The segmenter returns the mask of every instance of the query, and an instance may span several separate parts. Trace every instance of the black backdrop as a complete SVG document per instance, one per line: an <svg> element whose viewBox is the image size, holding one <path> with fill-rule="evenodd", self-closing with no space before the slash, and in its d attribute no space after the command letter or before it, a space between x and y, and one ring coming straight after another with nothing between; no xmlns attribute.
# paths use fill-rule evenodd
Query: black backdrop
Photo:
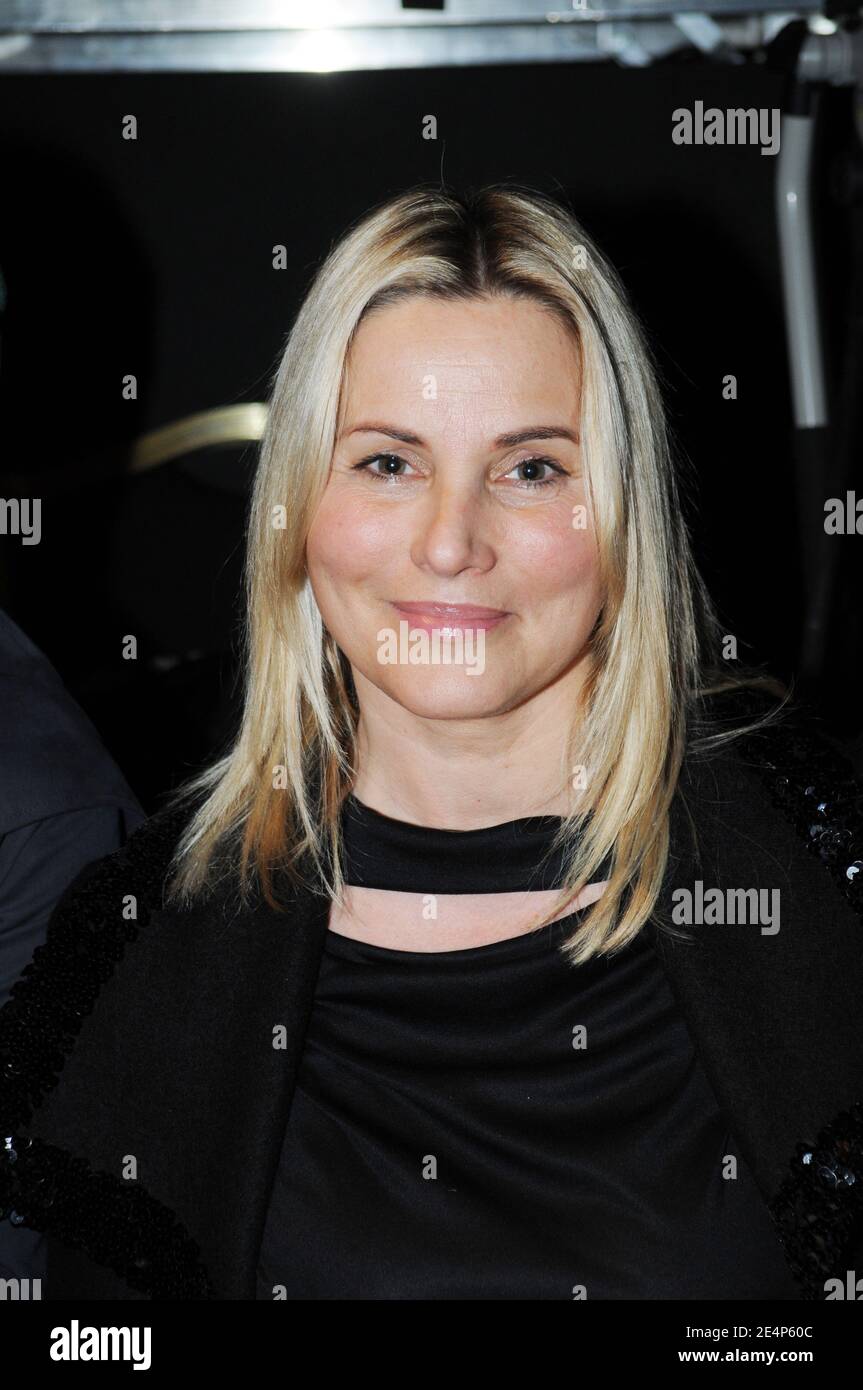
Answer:
<svg viewBox="0 0 863 1390"><path fill-rule="evenodd" d="M594 64L309 75L17 75L0 82L0 136L5 204L0 226L0 264L5 282L0 383L3 495L43 496L41 545L4 537L0 603L45 651L96 724L147 810L180 778L221 749L238 711L237 657L244 519L255 449L202 453L139 477L123 477L124 451L140 433L207 407L261 399L310 275L347 224L380 199L418 181L441 180L454 190L514 178L565 198L620 270L660 361L672 429L696 479L689 511L699 561L743 657L765 663L786 680L796 671L803 595L791 454L791 405L773 198L776 160L752 146L676 146L670 113L678 106L779 107L784 79L758 64L729 68L694 57L663 61L644 71ZM828 90L821 105L816 201L828 363L833 388L842 362L852 245L849 217L829 198L827 170L848 129L850 94ZM842 536L842 584L823 682L813 693L836 733L861 744L858 538ZM122 661L119 640L128 632L139 636L139 661ZM139 399L121 400L121 377L137 375ZM272 246L289 247L287 270L272 269ZM138 118L137 142L120 137L126 114ZM422 139L423 116L437 116L438 140ZM736 375L738 400L722 400L722 380Z"/></svg>

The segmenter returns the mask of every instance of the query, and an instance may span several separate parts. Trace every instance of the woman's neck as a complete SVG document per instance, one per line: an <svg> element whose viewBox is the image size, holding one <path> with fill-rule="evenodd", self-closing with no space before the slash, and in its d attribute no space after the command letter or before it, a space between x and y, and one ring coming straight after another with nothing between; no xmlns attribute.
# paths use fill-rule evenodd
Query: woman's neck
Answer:
<svg viewBox="0 0 863 1390"><path fill-rule="evenodd" d="M548 815L565 817L575 808L574 769L567 766L566 745L573 722L572 691L560 692L553 686L513 710L476 719L425 718L405 709L362 678L357 681L361 710L357 738L357 773L351 790L360 801L384 814L414 824L465 830L499 824L520 817Z"/></svg>

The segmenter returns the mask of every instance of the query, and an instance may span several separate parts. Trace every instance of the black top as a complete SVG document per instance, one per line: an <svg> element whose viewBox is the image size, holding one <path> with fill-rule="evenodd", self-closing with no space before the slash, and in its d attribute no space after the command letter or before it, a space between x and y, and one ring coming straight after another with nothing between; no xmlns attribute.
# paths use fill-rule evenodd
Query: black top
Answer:
<svg viewBox="0 0 863 1390"><path fill-rule="evenodd" d="M572 968L557 949L584 915L578 912L537 931L463 951L423 952L382 948L329 932L257 1269L259 1299L799 1299L763 1200L727 1129L645 928L624 952ZM556 817L536 817L476 831L435 831L383 816L351 798L344 816L347 882L424 892L496 892L521 888L560 824ZM524 859L522 830L528 831L532 853Z"/></svg>

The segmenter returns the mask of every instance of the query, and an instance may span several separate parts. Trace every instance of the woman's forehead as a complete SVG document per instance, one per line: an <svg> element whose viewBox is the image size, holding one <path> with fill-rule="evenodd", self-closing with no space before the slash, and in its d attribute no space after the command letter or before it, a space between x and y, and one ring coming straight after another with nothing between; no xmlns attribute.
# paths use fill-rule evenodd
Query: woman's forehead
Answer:
<svg viewBox="0 0 863 1390"><path fill-rule="evenodd" d="M429 427L457 426L459 418L485 419L489 433L497 434L539 421L550 411L571 429L578 404L579 355L575 341L552 312L527 300L437 301L427 297L403 301L377 310L361 323L346 364L340 433L371 419L390 421L401 404L411 415L400 422L410 433L412 420L424 419Z"/></svg>

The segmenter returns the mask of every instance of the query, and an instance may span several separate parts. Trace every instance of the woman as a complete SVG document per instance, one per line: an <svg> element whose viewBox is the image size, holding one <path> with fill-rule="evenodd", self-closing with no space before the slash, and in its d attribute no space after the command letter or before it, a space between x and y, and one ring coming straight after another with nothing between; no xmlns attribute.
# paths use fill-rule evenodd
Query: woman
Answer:
<svg viewBox="0 0 863 1390"><path fill-rule="evenodd" d="M220 1298L825 1298L860 1250L862 1043L855 1015L860 993L858 788L822 742L809 742L757 684L731 691L723 635L692 564L650 352L615 272L566 208L511 185L465 199L419 187L372 211L332 250L303 303L277 372L249 522L246 705L235 746L115 854L84 871L57 907L49 940L0 1017L7 1210L50 1237L46 1296Z"/></svg>

